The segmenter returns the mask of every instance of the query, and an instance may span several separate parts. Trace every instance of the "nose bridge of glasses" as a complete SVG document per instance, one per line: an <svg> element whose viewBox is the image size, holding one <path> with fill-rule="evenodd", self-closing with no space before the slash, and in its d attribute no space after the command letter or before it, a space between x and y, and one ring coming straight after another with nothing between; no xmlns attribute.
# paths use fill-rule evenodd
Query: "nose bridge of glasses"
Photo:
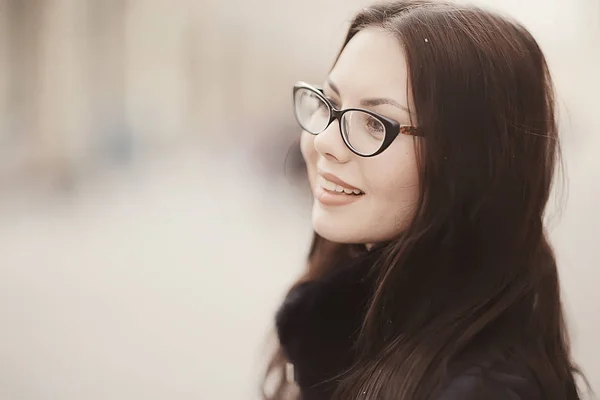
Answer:
<svg viewBox="0 0 600 400"><path fill-rule="evenodd" d="M331 156L340 162L347 161L351 153L351 151L342 136L338 123L333 118L327 128L315 136L314 141L314 146L318 153Z"/></svg>
<svg viewBox="0 0 600 400"><path fill-rule="evenodd" d="M336 110L332 107L330 107L331 112L330 117L330 119L327 125L321 132L319 135L323 135L324 134L328 131L334 130L337 135L341 134L340 133L339 130L341 126L340 122L341 112L337 110Z"/></svg>
<svg viewBox="0 0 600 400"><path fill-rule="evenodd" d="M340 110L337 109L332 105L330 103L329 108L331 111L331 118L334 118L339 120L342 116L343 113L344 115L344 109Z"/></svg>
<svg viewBox="0 0 600 400"><path fill-rule="evenodd" d="M343 139L341 129L341 117L344 112L341 110L337 110L332 106L329 107L331 113L329 122L325 128L318 134L316 141L321 143L328 147L337 148L339 145L346 146L345 141Z"/></svg>
<svg viewBox="0 0 600 400"><path fill-rule="evenodd" d="M330 104L329 106L331 113L331 121L329 122L333 122L334 119L337 120L340 124L341 126L341 120L343 113L344 115L344 110L339 110L334 107Z"/></svg>

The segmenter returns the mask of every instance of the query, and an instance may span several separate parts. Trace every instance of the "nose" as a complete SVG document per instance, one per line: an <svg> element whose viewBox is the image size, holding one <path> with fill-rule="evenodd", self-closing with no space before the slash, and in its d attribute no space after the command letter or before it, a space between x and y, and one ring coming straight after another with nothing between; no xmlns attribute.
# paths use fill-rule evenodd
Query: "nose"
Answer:
<svg viewBox="0 0 600 400"><path fill-rule="evenodd" d="M339 162L340 163L344 163L349 161L353 153L348 148L344 142L341 135L338 121L334 119L327 129L316 136L314 140L314 146L316 151L322 156L330 160Z"/></svg>

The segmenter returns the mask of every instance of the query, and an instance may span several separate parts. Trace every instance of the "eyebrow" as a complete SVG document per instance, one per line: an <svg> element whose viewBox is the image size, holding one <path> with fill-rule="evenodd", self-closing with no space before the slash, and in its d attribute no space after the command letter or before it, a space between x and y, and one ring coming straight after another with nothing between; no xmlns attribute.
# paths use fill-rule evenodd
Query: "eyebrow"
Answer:
<svg viewBox="0 0 600 400"><path fill-rule="evenodd" d="M373 107L386 104L394 106L409 113L410 113L407 107L402 105L396 101L388 98L367 98L369 99L364 99L360 101L361 106L366 107ZM327 83L336 94L341 98L340 90L331 79L327 79Z"/></svg>

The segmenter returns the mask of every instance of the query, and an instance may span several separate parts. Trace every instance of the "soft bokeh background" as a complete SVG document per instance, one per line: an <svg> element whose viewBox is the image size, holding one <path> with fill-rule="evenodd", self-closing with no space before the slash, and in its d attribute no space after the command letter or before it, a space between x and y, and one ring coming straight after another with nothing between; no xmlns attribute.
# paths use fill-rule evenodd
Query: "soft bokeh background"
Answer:
<svg viewBox="0 0 600 400"><path fill-rule="evenodd" d="M297 80L321 82L332 61L354 11L370 2L361 0L0 0L0 398L9 400L184 399L255 399L273 314L287 287L301 271L310 236L310 203L295 142L298 134L291 112L291 85ZM600 77L600 2L596 0L482 0L477 2L516 16L535 34L547 55L558 87L567 181L562 209L555 206L550 228L559 259L576 357L595 388L600 391L600 210Z"/></svg>

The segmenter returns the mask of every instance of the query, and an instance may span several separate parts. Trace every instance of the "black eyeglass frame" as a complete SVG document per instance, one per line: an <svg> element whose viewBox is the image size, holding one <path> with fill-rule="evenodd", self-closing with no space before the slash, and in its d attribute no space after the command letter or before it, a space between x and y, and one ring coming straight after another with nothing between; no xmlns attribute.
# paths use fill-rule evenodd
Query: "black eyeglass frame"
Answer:
<svg viewBox="0 0 600 400"><path fill-rule="evenodd" d="M381 153L386 150L398 135L402 134L421 137L422 135L418 128L411 125L407 125L401 124L394 120L369 110L359 108L337 109L326 97L321 87L311 85L300 81L295 84L293 88L294 115L300 127L309 133L316 136L326 130L336 118L338 121L341 135L344 142L349 149L355 154L362 157L373 157ZM359 111L370 115L378 120L385 127L385 136L381 145L378 150L371 154L362 153L352 147L344 133L344 129L341 121L344 114L350 111ZM327 105L329 112L329 120L325 127L320 131L316 133L308 130L301 122L297 112L296 101L296 93L300 90L309 90L321 99Z"/></svg>

